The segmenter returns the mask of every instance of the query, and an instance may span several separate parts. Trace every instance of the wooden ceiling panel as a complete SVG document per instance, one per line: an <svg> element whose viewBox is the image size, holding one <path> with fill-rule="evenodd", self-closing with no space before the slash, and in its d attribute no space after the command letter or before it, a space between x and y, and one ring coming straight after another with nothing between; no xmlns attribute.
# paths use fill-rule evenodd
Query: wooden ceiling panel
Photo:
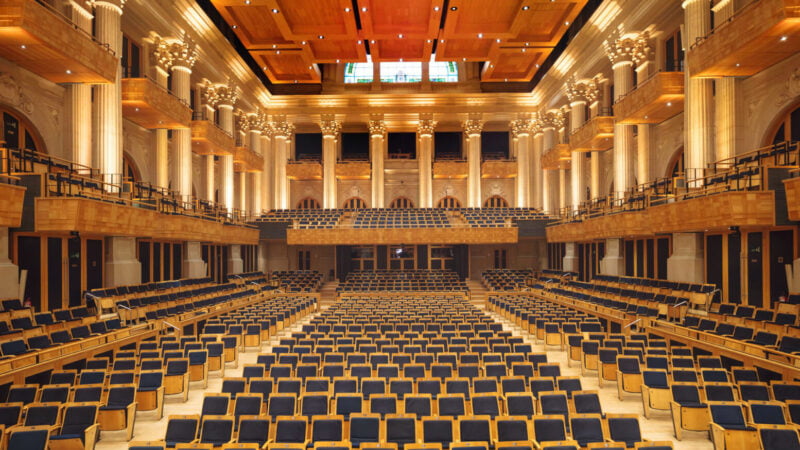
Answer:
<svg viewBox="0 0 800 450"><path fill-rule="evenodd" d="M450 0L442 37L446 39L459 38L467 38L472 39L477 38L479 34L486 38L510 38L515 36L514 27L526 1L520 0L506 0L490 2L483 0Z"/></svg>
<svg viewBox="0 0 800 450"><path fill-rule="evenodd" d="M487 82L505 82L528 81L533 77L539 66L551 52L553 48L547 47L504 47L498 46L493 49L490 61L484 65L482 76L482 81Z"/></svg>
<svg viewBox="0 0 800 450"><path fill-rule="evenodd" d="M511 42L527 42L533 46L555 46L568 27L578 15L585 4L587 0L567 1L534 0L528 2L529 9L520 11L517 36Z"/></svg>
<svg viewBox="0 0 800 450"><path fill-rule="evenodd" d="M278 26L271 6L267 4L267 0L251 0L249 6L240 0L211 0L214 5L226 21L230 25L237 36L248 49L255 49L279 47L294 46L293 42L283 36Z"/></svg>
<svg viewBox="0 0 800 450"><path fill-rule="evenodd" d="M388 39L384 40L371 40L370 45L372 60L374 62L389 61L396 61L419 62L430 61L433 44L432 40L420 39Z"/></svg>
<svg viewBox="0 0 800 450"><path fill-rule="evenodd" d="M475 38L471 39L440 39L437 46L436 61L485 61L489 59L489 56L495 42L493 39L480 39Z"/></svg>
<svg viewBox="0 0 800 450"><path fill-rule="evenodd" d="M335 63L358 62L367 62L366 48L362 40L355 41L353 40L313 39L308 41L312 56L313 61L317 63Z"/></svg>
<svg viewBox="0 0 800 450"><path fill-rule="evenodd" d="M265 72L273 83L319 83L321 79L319 69L310 59L306 51L301 48L294 49L262 50L250 52Z"/></svg>
<svg viewBox="0 0 800 450"><path fill-rule="evenodd" d="M359 15L364 35L367 39L386 39L395 38L401 34L405 37L414 39L425 38L436 38L440 24L444 0L358 0Z"/></svg>
<svg viewBox="0 0 800 450"><path fill-rule="evenodd" d="M274 15L278 26L284 36L294 40L306 40L315 39L320 35L327 39L358 39L358 33L355 18L355 13L352 9L352 4L350 0L268 0L272 7L279 11Z"/></svg>

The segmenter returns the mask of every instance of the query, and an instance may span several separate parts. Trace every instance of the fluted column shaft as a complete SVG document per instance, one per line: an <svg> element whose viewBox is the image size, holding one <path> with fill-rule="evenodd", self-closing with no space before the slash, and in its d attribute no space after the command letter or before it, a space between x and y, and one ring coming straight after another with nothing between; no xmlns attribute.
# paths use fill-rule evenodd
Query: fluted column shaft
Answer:
<svg viewBox="0 0 800 450"><path fill-rule="evenodd" d="M331 133L325 133L323 137L323 207L327 209L332 209L337 208L336 178L335 174L336 162L336 135Z"/></svg>
<svg viewBox="0 0 800 450"><path fill-rule="evenodd" d="M288 136L276 135L274 138L274 143L275 165L274 163L275 174L274 178L275 184L275 209L289 209L289 181L286 177L286 166L288 159Z"/></svg>
<svg viewBox="0 0 800 450"><path fill-rule="evenodd" d="M274 184L273 179L274 175L273 168L273 161L274 157L272 149L272 140L269 135L262 133L261 138L261 153L263 157L264 163L262 175L262 191L261 204L260 208L265 211L268 211L273 208L273 196Z"/></svg>
<svg viewBox="0 0 800 450"><path fill-rule="evenodd" d="M248 183L248 172L244 171L240 171L237 175L238 175L239 194L238 201L238 207L245 215L249 209L248 200L248 194L249 190L247 185Z"/></svg>
<svg viewBox="0 0 800 450"><path fill-rule="evenodd" d="M121 78L121 65L117 65L117 72L113 83L95 85L95 102L97 113L97 123L95 139L97 150L97 156L96 165L104 176L104 182L118 184L122 181L123 152L122 145L122 123ZM121 28L122 2L119 0L95 1L95 35L99 42L108 46L115 54L120 55L122 50L122 35ZM108 190L115 192L116 188L109 186Z"/></svg>
<svg viewBox="0 0 800 450"><path fill-rule="evenodd" d="M70 112L71 121L69 133L73 160L77 163L88 168L93 167L92 154L92 103L91 84L67 84L65 95L66 105ZM82 30L91 34L92 28L92 14L77 3L71 2L69 6L71 20Z"/></svg>
<svg viewBox="0 0 800 450"><path fill-rule="evenodd" d="M600 152L592 152L590 159L590 197L592 200L600 197L601 195L600 183L601 161L601 157Z"/></svg>
<svg viewBox="0 0 800 450"><path fill-rule="evenodd" d="M184 201L189 201L192 196L192 161L191 138L191 130L184 128L173 130L173 137L175 145L175 155L174 159L176 181L173 185L173 189L177 189ZM190 85L191 73L191 69L183 66L176 65L172 67L172 90L174 95L188 104L189 104L191 90Z"/></svg>
<svg viewBox="0 0 800 450"><path fill-rule="evenodd" d="M233 155L220 155L221 167L221 203L229 212L233 210L235 206L234 193L234 164ZM222 130L233 135L233 105L227 104L220 104L217 106L219 121L219 125Z"/></svg>
<svg viewBox="0 0 800 450"><path fill-rule="evenodd" d="M215 178L216 172L215 155L211 154L203 155L203 168L206 182L205 184L206 200L211 201L216 201L216 183Z"/></svg>
<svg viewBox="0 0 800 450"><path fill-rule="evenodd" d="M370 138L371 183L371 206L374 208L381 208L385 207L384 189L384 182L385 138L383 133L371 133Z"/></svg>
<svg viewBox="0 0 800 450"><path fill-rule="evenodd" d="M716 137L715 147L717 151L714 159L717 161L730 158L735 156L736 128L736 114L737 104L736 100L738 80L732 77L715 79L715 103ZM717 3L714 8L715 12L715 20L719 23L724 23L734 14L734 0L724 0Z"/></svg>
<svg viewBox="0 0 800 450"><path fill-rule="evenodd" d="M693 78L689 72L687 63L685 71L687 79L685 89L685 122L686 126L685 165L688 179L702 178L709 159L714 157L713 152L713 125L712 121L713 91L713 80ZM709 2L702 0L685 0L682 4L685 15L685 42L692 43L708 34L710 30L710 9ZM699 187L702 182L691 182L689 187Z"/></svg>
<svg viewBox="0 0 800 450"><path fill-rule="evenodd" d="M544 172L541 163L541 159L543 152L543 133L539 132L534 135L533 142L533 149L531 157L532 175L532 207L540 209L544 209L543 194L543 184Z"/></svg>
<svg viewBox="0 0 800 450"><path fill-rule="evenodd" d="M529 131L523 131L517 134L516 144L517 160L517 188L516 199L517 207L521 207L526 208L531 206L531 170L532 166L531 159L531 139Z"/></svg>
<svg viewBox="0 0 800 450"><path fill-rule="evenodd" d="M433 116L422 114L419 121L417 131L419 145L417 150L418 172L419 180L418 184L419 188L419 207L429 208L433 206L433 190L432 185L433 181L433 172L432 168L434 153L434 130L437 123L433 120Z"/></svg>
<svg viewBox="0 0 800 450"><path fill-rule="evenodd" d="M262 186L263 170L262 168L261 170L252 172L250 176L250 189L248 189L248 210L253 214L259 214L262 208L262 200L263 190ZM250 149L257 154L262 155L261 142L261 131L251 129L248 135L250 144Z"/></svg>
<svg viewBox="0 0 800 450"><path fill-rule="evenodd" d="M553 170L543 170L542 199L542 206L544 211L549 212L553 212L556 204L554 197L554 185L551 174ZM542 154L546 153L554 147L555 143L555 129L552 127L543 128L542 150Z"/></svg>
<svg viewBox="0 0 800 450"><path fill-rule="evenodd" d="M641 124L637 126L637 182L640 184L648 183L650 180L650 146L651 124Z"/></svg>
<svg viewBox="0 0 800 450"><path fill-rule="evenodd" d="M633 126L619 124L615 124L613 158L614 180L614 198L623 198L626 190L634 185L633 146ZM629 93L633 88L633 62L629 60L618 61L613 66L613 71L615 94L619 98Z"/></svg>
<svg viewBox="0 0 800 450"><path fill-rule="evenodd" d="M572 210L577 211L584 198L585 193L584 172L584 168L585 154L578 152L571 152L571 202ZM571 108L570 115L571 133L580 128L586 121L586 102L581 100L571 102L570 106Z"/></svg>

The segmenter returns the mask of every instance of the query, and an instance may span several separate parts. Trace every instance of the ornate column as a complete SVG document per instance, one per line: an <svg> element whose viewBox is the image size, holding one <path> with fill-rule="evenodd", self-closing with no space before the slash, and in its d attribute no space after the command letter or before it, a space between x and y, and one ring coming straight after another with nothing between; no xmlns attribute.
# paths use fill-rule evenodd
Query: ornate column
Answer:
<svg viewBox="0 0 800 450"><path fill-rule="evenodd" d="M323 208L328 209L333 209L337 208L337 184L335 170L337 161L336 152L336 141L338 134L341 129L341 122L335 121L335 114L323 114L320 126L323 138L322 148L323 158Z"/></svg>
<svg viewBox="0 0 800 450"><path fill-rule="evenodd" d="M467 136L467 152L468 174L467 184L468 186L467 199L468 207L481 207L481 132L483 128L483 123L480 113L470 113L469 118L463 123L463 127Z"/></svg>
<svg viewBox="0 0 800 450"><path fill-rule="evenodd" d="M520 113L517 119L511 122L511 129L513 137L516 142L517 173L516 184L516 206L524 208L531 207L531 170L532 166L531 143L530 135L533 128L533 124L529 114L525 113Z"/></svg>
<svg viewBox="0 0 800 450"><path fill-rule="evenodd" d="M261 136L266 118L258 109L256 112L247 115L249 130L248 136L250 149L255 153L263 156L261 145L262 141ZM252 188L250 191L250 202L247 209L254 215L260 215L262 208L263 186L263 167L256 171L252 171L250 175Z"/></svg>
<svg viewBox="0 0 800 450"><path fill-rule="evenodd" d="M434 130L437 124L432 114L420 114L417 130L419 142L417 153L419 184L419 207L424 208L429 208L433 207L433 199L432 186L433 174L432 167L434 156Z"/></svg>
<svg viewBox="0 0 800 450"><path fill-rule="evenodd" d="M570 134L574 133L585 124L587 120L586 113L586 106L595 102L598 94L598 87L594 79L577 81L573 77L565 86L566 94L570 104L570 123L571 127ZM571 152L571 203L573 211L577 211L581 203L584 201L586 188L585 183L585 155L581 152Z"/></svg>
<svg viewBox="0 0 800 450"><path fill-rule="evenodd" d="M552 149L556 144L557 135L556 130L564 127L564 117L560 110L553 110L540 115L539 119L541 124L543 133L542 144L542 156ZM558 194L558 180L554 179L553 174L553 170L543 170L543 182L542 186L543 210L550 213L554 213L559 200L556 198Z"/></svg>
<svg viewBox="0 0 800 450"><path fill-rule="evenodd" d="M532 206L537 209L544 210L543 195L543 185L544 173L541 162L541 158L543 153L543 138L544 134L541 127L541 122L537 115L533 123L533 149L531 157L532 175Z"/></svg>
<svg viewBox="0 0 800 450"><path fill-rule="evenodd" d="M712 118L713 92L713 80L697 78L693 78L686 63L685 68L686 77L685 94L685 117L686 137L684 158L687 176L687 180L701 178L709 160L714 157L713 152L713 140L714 134ZM709 2L704 0L685 0L681 3L685 13L684 41L691 44L698 38L705 37L710 31L710 16L711 12ZM700 187L701 181L689 183L689 187Z"/></svg>
<svg viewBox="0 0 800 450"><path fill-rule="evenodd" d="M275 161L274 166L275 174L273 178L275 181L275 198L274 209L289 209L289 181L286 176L286 167L289 155L288 142L294 130L294 125L288 123L285 115L278 115L273 117L273 128L274 132L273 137L273 149L275 157Z"/></svg>
<svg viewBox="0 0 800 450"><path fill-rule="evenodd" d="M206 99L208 104L216 107L218 111L219 127L228 134L232 136L234 131L233 116L233 110L238 97L237 89L229 78L228 83L222 84L207 85L206 90ZM228 211L231 213L235 205L234 192L234 166L232 153L220 156L222 165L221 202Z"/></svg>
<svg viewBox="0 0 800 450"><path fill-rule="evenodd" d="M92 154L92 85L83 83L66 84L65 96L66 110L70 112L69 142L71 146L73 161L81 165L89 168L93 167ZM83 31L91 34L93 17L85 1L69 1L69 16L74 24Z"/></svg>
<svg viewBox="0 0 800 450"><path fill-rule="evenodd" d="M635 34L624 34L610 42L605 40L604 46L612 65L614 81L614 89L616 100L629 93L633 88L633 56L639 36ZM623 198L626 190L634 185L634 179L633 130L632 126L616 123L614 134L613 165L614 173L614 196L618 199Z"/></svg>
<svg viewBox="0 0 800 450"><path fill-rule="evenodd" d="M368 125L370 136L371 185L371 206L374 208L383 208L385 205L384 192L384 171L386 126L382 114L372 114Z"/></svg>
<svg viewBox="0 0 800 450"><path fill-rule="evenodd" d="M733 77L715 79L715 103L716 141L714 147L717 151L714 160L718 161L736 156L736 132L737 88L739 80ZM719 0L713 8L715 12L715 21L722 24L734 14L734 0Z"/></svg>
<svg viewBox="0 0 800 450"><path fill-rule="evenodd" d="M160 61L171 61L172 87L173 94L187 104L190 104L191 86L191 73L197 58L196 44L185 34L181 39L160 39L156 42L155 58ZM190 202L192 195L192 164L191 129L177 129L172 132L175 149L175 154L173 159L172 178L172 189L178 191L184 202Z"/></svg>
<svg viewBox="0 0 800 450"><path fill-rule="evenodd" d="M273 207L275 182L274 181L274 156L272 147L272 140L273 132L272 125L268 120L267 116L264 114L264 122L262 127L261 140L261 151L264 162L262 177L262 186L261 209L265 211L270 211Z"/></svg>
<svg viewBox="0 0 800 450"><path fill-rule="evenodd" d="M242 213L246 215L249 208L249 204L248 200L249 190L247 186L248 180L248 173L246 167L235 173L235 203L237 207ZM250 147L250 138L249 140L250 125L248 117L243 111L239 110L235 116L236 126L236 135L240 140L241 146L246 148Z"/></svg>
<svg viewBox="0 0 800 450"><path fill-rule="evenodd" d="M105 182L119 185L122 180L123 153L122 144L122 122L121 77L121 65L118 65L114 83L95 85L96 128L95 126L96 166L103 175ZM121 16L123 12L125 0L92 0L95 11L95 37L100 43L108 46L115 54L120 55L122 50ZM108 191L118 190L111 186L107 186Z"/></svg>

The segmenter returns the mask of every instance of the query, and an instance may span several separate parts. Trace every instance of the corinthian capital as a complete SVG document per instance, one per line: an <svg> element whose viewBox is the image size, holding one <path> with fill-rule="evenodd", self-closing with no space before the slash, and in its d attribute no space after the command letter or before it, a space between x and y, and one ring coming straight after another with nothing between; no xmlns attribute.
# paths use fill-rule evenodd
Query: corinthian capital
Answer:
<svg viewBox="0 0 800 450"><path fill-rule="evenodd" d="M480 113L470 113L468 120L464 121L462 125L465 131L468 136L479 135L482 131L484 124L482 117Z"/></svg>
<svg viewBox="0 0 800 450"><path fill-rule="evenodd" d="M257 132L262 133L264 127L267 122L267 117L260 109L256 109L256 111L252 113L247 114L247 118L249 130L253 132Z"/></svg>
<svg viewBox="0 0 800 450"><path fill-rule="evenodd" d="M248 115L241 110L238 110L235 115L235 128L238 132L247 133L250 129L250 123L248 117Z"/></svg>
<svg viewBox="0 0 800 450"><path fill-rule="evenodd" d="M649 32L633 33L624 33L619 29L610 39L603 42L603 45L610 60L613 65L624 62L632 62L636 64L647 59L650 53L649 36Z"/></svg>
<svg viewBox="0 0 800 450"><path fill-rule="evenodd" d="M529 115L525 114L515 120L510 122L511 131L513 137L518 137L522 135L530 135L535 127L534 122Z"/></svg>
<svg viewBox="0 0 800 450"><path fill-rule="evenodd" d="M335 120L335 114L323 114L321 117L320 128L323 136L335 136L341 129L341 122Z"/></svg>
<svg viewBox="0 0 800 450"><path fill-rule="evenodd" d="M542 129L553 128L557 130L561 128L565 125L565 116L562 110L551 110L544 113L539 114L538 121Z"/></svg>
<svg viewBox="0 0 800 450"><path fill-rule="evenodd" d="M381 118L379 119L374 119L369 121L368 125L370 136L383 136L387 131L386 122Z"/></svg>
<svg viewBox="0 0 800 450"><path fill-rule="evenodd" d="M570 103L584 101L588 103L592 103L597 100L599 93L599 86L596 79L586 79L578 80L574 77L571 77L567 82L564 87L566 95Z"/></svg>
<svg viewBox="0 0 800 450"><path fill-rule="evenodd" d="M276 137L290 138L295 129L294 125L288 122L285 115L278 115L273 117L274 120L271 127L272 131L272 135Z"/></svg>
<svg viewBox="0 0 800 450"><path fill-rule="evenodd" d="M186 33L180 38L162 38L155 35L153 56L156 64L167 72L170 68L180 67L191 70L196 62L198 56L195 42Z"/></svg>
<svg viewBox="0 0 800 450"><path fill-rule="evenodd" d="M207 83L203 93L206 103L213 107L226 106L233 107L238 99L237 89L229 77L227 83L221 83L215 84Z"/></svg>
<svg viewBox="0 0 800 450"><path fill-rule="evenodd" d="M417 131L420 136L432 136L434 132L437 122L433 118L432 114L421 114L419 119Z"/></svg>

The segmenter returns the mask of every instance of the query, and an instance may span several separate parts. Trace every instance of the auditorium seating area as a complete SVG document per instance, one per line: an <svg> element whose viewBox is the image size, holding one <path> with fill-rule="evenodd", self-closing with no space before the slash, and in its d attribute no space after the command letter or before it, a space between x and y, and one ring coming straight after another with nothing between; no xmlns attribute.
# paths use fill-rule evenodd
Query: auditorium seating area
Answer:
<svg viewBox="0 0 800 450"><path fill-rule="evenodd" d="M347 277L337 288L337 292L369 292L374 291L397 292L426 292L467 291L467 286L459 277L457 273L449 270L435 270L419 269L417 270L393 271L388 270L366 271L355 271L348 273Z"/></svg>
<svg viewBox="0 0 800 450"><path fill-rule="evenodd" d="M410 449L420 448L573 449L593 443L618 442L624 447L645 448L637 415L604 413L597 392L583 390L579 378L560 375L560 365L548 362L547 354L532 352L531 346L458 296L396 296L390 304L366 297L341 300L317 316L290 337L281 338L271 352L258 354L256 364L244 366L241 377L223 379L220 394L206 393L200 414L170 416L164 439L168 445L195 442L219 445L230 442L275 448L383 448ZM596 321L584 315L574 319L600 326ZM671 448L670 444L661 442L657 448Z"/></svg>
<svg viewBox="0 0 800 450"><path fill-rule="evenodd" d="M124 432L125 439L130 441L136 432L137 416L144 414L162 418L165 402L186 402L190 390L207 388L210 374L224 377L225 368L238 366L239 352L248 349L260 350L262 343L279 331L316 309L316 299L302 296L276 296L256 302L209 320L198 335L165 335L124 346L102 356L88 357L57 370L47 370L27 383L3 386L1 395L5 402L0 404L0 423L7 432L36 426L47 427L50 448L93 449L98 439L107 432ZM138 422L138 427L147 427L146 423Z"/></svg>
<svg viewBox="0 0 800 450"><path fill-rule="evenodd" d="M534 273L528 269L492 269L483 272L482 277L483 284L491 291L517 291L527 287L527 281Z"/></svg>
<svg viewBox="0 0 800 450"><path fill-rule="evenodd" d="M298 270L294 271L273 271L270 278L279 280L279 287L286 292L314 292L318 291L322 283L323 277L322 273L312 270Z"/></svg>
<svg viewBox="0 0 800 450"><path fill-rule="evenodd" d="M527 330L546 345L565 348L570 362L579 364L583 373L596 372L600 383L610 382L616 385L620 400L635 395L641 398L645 417L651 418L660 411L671 416L675 438L682 441L688 432L699 432L713 441L715 448L730 448L744 442L745 448L758 448L768 436L767 430L774 426L793 431L794 441L800 422L800 384L751 366L732 365L732 360L667 340L654 334L636 333L604 333L596 326L570 318L581 313L532 295L496 295L489 299L491 309L501 314ZM793 445L791 439L780 445L761 447L778 449ZM732 433L725 430L739 430Z"/></svg>
<svg viewBox="0 0 800 450"><path fill-rule="evenodd" d="M430 209L426 208L410 209L388 209L379 208L375 209L358 210L352 219L353 228L440 228L452 226L444 209Z"/></svg>

